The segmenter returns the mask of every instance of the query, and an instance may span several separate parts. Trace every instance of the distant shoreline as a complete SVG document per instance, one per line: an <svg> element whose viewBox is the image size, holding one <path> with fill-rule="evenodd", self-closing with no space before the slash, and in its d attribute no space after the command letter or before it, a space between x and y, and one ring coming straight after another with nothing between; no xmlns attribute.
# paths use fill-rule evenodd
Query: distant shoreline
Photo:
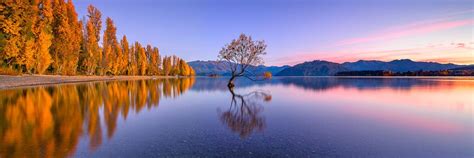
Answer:
<svg viewBox="0 0 474 158"><path fill-rule="evenodd" d="M175 76L72 76L50 75L22 75L18 76L4 75L0 75L0 90L7 89L27 87L35 86L50 85L62 84L75 83L89 82L106 81L129 80L154 79L157 78L163 79L164 78L179 78Z"/></svg>
<svg viewBox="0 0 474 158"><path fill-rule="evenodd" d="M70 84L90 82L111 81L136 80L153 79L179 78L182 76L72 76L50 75L22 75L18 76L4 75L0 75L0 90L9 89L30 87L37 86L42 86L64 84ZM277 78L282 77L306 77L337 78L428 78L448 78L465 79L474 80L474 76L273 76ZM210 77L208 76L193 76L196 77ZM218 76L221 77L228 77L226 76Z"/></svg>

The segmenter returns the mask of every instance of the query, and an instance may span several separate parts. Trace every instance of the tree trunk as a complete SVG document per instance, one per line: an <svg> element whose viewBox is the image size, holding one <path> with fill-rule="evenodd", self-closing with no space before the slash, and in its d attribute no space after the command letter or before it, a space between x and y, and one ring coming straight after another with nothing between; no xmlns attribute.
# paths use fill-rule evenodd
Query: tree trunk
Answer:
<svg viewBox="0 0 474 158"><path fill-rule="evenodd" d="M228 86L227 84L228 88L232 89L234 86L235 86L233 82L234 82L235 76L234 75L229 79Z"/></svg>

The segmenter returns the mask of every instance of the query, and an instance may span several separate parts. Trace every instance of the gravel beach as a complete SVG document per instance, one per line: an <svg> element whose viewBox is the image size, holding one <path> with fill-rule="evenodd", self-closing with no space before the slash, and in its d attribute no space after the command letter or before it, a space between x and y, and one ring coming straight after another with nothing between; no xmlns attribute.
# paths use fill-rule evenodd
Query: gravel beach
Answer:
<svg viewBox="0 0 474 158"><path fill-rule="evenodd" d="M85 82L102 81L127 80L138 80L142 79L165 78L173 78L173 76L71 76L49 75L24 75L18 76L0 75L0 89L9 89L14 88L31 86L46 85L56 84L73 83Z"/></svg>

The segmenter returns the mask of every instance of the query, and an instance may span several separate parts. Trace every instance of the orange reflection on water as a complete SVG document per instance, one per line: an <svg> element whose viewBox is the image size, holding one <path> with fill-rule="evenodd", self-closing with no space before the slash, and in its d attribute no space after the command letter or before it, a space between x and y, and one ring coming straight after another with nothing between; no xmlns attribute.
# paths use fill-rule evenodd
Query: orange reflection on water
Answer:
<svg viewBox="0 0 474 158"><path fill-rule="evenodd" d="M119 115L126 119L128 114L133 111L137 113L141 111L146 105L148 108L157 107L161 97L177 97L193 86L195 78L181 78L179 79L149 80L131 81L120 81L65 85L61 85L50 87L40 87L21 89L4 90L0 91L0 157L64 157L71 156L75 151L81 135L86 134L89 138L89 146L93 151L102 144L103 138L102 139L103 131L101 121L103 118L107 137L111 138L115 132Z"/></svg>

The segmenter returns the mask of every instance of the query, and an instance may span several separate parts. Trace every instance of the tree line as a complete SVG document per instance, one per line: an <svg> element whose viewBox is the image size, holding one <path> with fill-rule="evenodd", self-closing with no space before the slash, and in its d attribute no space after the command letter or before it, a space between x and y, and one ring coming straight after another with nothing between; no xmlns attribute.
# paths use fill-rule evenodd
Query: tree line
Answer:
<svg viewBox="0 0 474 158"><path fill-rule="evenodd" d="M89 5L87 9L88 15L80 21L71 0L1 0L0 5L0 74L46 74L69 75L174 75L188 76L194 75L194 71L184 60L174 56L161 56L158 48L151 45L143 45L139 42L129 43L125 35L119 40L116 35L117 29L110 17L105 18L105 30L101 37L102 24L102 14L96 7Z"/></svg>
<svg viewBox="0 0 474 158"><path fill-rule="evenodd" d="M421 70L417 71L397 72L381 70L377 70L371 71L372 70L368 70L366 71L347 71L339 72L334 76L474 76L474 71L472 70L447 70L429 71L425 71Z"/></svg>

